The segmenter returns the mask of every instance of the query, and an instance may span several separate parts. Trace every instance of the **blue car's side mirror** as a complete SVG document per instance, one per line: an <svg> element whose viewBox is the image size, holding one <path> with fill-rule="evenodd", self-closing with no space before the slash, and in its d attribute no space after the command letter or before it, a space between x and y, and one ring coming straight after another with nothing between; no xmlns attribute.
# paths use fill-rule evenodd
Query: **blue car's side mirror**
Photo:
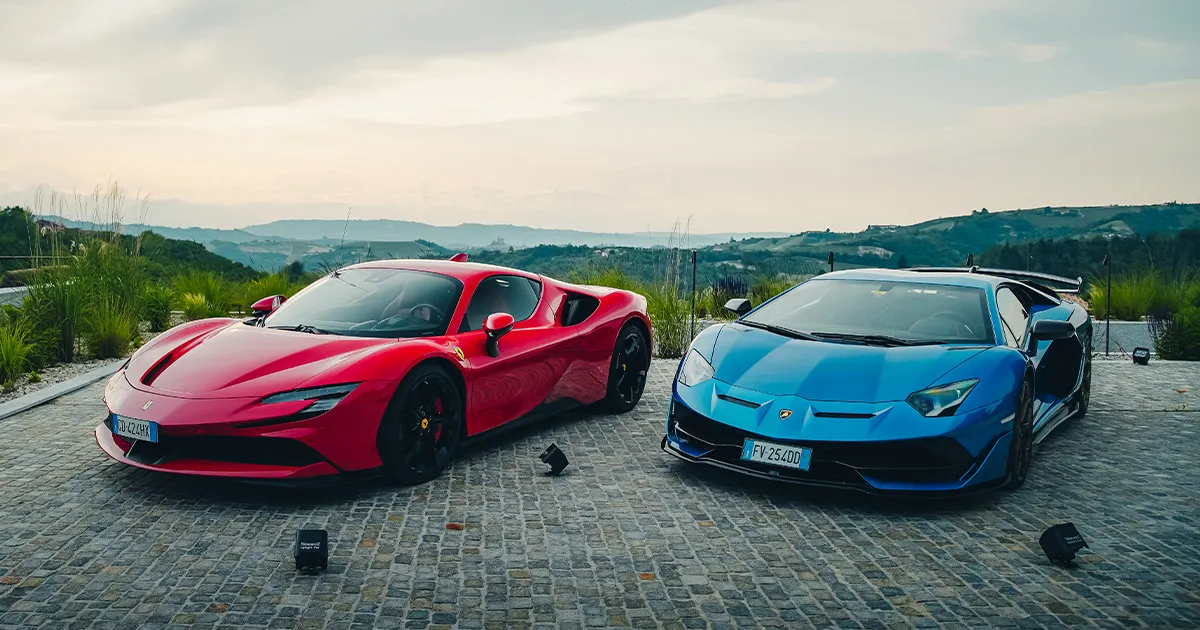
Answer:
<svg viewBox="0 0 1200 630"><path fill-rule="evenodd" d="M1043 340L1054 340L1067 339L1075 335L1074 325L1067 321L1047 320L1040 320L1033 323L1027 337L1026 351L1030 354L1036 353L1037 343Z"/></svg>
<svg viewBox="0 0 1200 630"><path fill-rule="evenodd" d="M748 313L751 309L751 304L748 299L740 298L735 298L728 301L723 307L739 316L739 317Z"/></svg>

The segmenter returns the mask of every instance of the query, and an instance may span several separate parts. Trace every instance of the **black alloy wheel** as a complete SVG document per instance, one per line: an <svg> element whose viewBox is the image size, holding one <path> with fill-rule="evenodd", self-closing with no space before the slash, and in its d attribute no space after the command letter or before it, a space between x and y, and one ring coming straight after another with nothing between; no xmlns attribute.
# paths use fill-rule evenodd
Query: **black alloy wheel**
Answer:
<svg viewBox="0 0 1200 630"><path fill-rule="evenodd" d="M1004 486L1010 490L1016 490L1024 484L1031 466L1034 442L1033 431L1033 386L1030 379L1026 378L1022 383L1018 397L1017 408L1013 421L1013 435L1010 447L1007 465L1007 476Z"/></svg>
<svg viewBox="0 0 1200 630"><path fill-rule="evenodd" d="M456 382L446 370L438 366L426 365L417 367L403 380L385 414L378 438L378 446L386 475L390 481L403 485L413 485L423 483L437 477L453 459L462 436L464 424L464 407L462 394Z"/></svg>
<svg viewBox="0 0 1200 630"><path fill-rule="evenodd" d="M604 403L606 410L616 413L623 413L632 410L638 403L643 393L650 364L650 345L643 331L637 325L627 324L618 335L614 348L609 375L607 393Z"/></svg>

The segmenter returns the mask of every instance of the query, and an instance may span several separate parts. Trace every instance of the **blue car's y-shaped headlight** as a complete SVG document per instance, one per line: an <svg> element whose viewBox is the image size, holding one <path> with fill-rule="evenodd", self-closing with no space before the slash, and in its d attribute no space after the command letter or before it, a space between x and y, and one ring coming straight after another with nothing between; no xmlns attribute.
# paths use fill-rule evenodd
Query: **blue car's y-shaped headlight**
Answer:
<svg viewBox="0 0 1200 630"><path fill-rule="evenodd" d="M925 417L933 417L951 415L955 412L979 381L979 379L969 379L934 387L911 394L907 399L908 403Z"/></svg>
<svg viewBox="0 0 1200 630"><path fill-rule="evenodd" d="M697 384L714 376L714 369L710 363L700 353L695 350L690 350L684 360L683 365L680 371L678 381L681 385L688 386L692 386Z"/></svg>

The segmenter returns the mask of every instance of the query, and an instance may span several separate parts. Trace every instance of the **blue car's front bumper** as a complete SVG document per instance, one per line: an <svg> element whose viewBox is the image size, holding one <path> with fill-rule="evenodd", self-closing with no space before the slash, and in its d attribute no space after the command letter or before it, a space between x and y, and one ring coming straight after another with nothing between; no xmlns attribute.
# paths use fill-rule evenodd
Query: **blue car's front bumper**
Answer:
<svg viewBox="0 0 1200 630"><path fill-rule="evenodd" d="M872 403L847 403L810 401L794 396L772 396L710 379L693 387L675 386L662 448L668 453L687 461L709 464L760 477L814 485L834 486L879 493L902 492L951 493L992 487L1004 481L1015 401L1007 398L972 408L945 418L925 418L904 402ZM812 448L808 471L741 460L746 438Z"/></svg>

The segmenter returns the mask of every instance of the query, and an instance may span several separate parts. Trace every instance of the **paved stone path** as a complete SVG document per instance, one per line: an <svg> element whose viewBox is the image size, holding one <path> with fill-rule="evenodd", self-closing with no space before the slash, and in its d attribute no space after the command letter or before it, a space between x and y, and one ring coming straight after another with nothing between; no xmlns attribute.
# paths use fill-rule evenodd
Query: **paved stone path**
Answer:
<svg viewBox="0 0 1200 630"><path fill-rule="evenodd" d="M370 483L320 492L287 492L146 473L108 462L89 435L102 413L99 384L0 423L6 437L0 448L0 627L78 628L777 627L1196 627L1200 622L1200 416L1200 368L1156 361L1145 367L1113 362L1096 364L1094 411L1043 443L1027 485L1020 492L933 503L875 498L771 484L679 462L658 451L673 363L656 361L646 398L635 412L619 417L575 414L465 453L446 475L422 487L398 489ZM1045 526L1073 520L1091 546L1075 569L1052 568L1038 549L1037 538ZM322 576L297 577L290 551L295 531L305 525L329 529L332 546L331 569ZM563 477L547 478L536 455L553 440L572 460Z"/></svg>

